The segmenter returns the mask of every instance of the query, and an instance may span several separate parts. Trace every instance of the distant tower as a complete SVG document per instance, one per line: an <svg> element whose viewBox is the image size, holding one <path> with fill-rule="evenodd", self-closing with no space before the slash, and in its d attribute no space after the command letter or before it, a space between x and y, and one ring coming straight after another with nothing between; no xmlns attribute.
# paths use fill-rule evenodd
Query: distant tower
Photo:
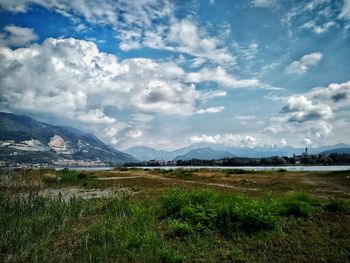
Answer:
<svg viewBox="0 0 350 263"><path fill-rule="evenodd" d="M305 153L308 154L308 149L309 148L305 147Z"/></svg>

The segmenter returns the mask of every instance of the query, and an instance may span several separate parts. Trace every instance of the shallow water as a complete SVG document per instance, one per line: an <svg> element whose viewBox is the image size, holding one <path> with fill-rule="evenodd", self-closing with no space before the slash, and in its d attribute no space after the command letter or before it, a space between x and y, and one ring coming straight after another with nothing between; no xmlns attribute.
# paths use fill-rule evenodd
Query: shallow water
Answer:
<svg viewBox="0 0 350 263"><path fill-rule="evenodd" d="M138 167L136 168L149 169L162 169L166 170L173 169L199 169L201 168L217 170L218 169L238 169L249 170L260 171L275 170L284 169L288 171L344 171L349 170L350 172L350 165L343 165L341 166L165 166L143 167Z"/></svg>

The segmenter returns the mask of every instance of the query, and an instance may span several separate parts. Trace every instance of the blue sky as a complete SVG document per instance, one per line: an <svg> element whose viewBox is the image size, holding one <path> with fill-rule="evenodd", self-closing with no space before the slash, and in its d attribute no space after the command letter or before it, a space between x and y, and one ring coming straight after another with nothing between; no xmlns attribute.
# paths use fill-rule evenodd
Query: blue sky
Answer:
<svg viewBox="0 0 350 263"><path fill-rule="evenodd" d="M121 149L137 145L146 145L163 149L172 149L194 143L217 143L241 147L286 146L317 146L339 143L350 143L350 66L350 0L311 0L307 1L261 0L161 1L157 0L109 1L0 0L0 109L5 111L28 115L49 123L69 125L95 134L107 143Z"/></svg>

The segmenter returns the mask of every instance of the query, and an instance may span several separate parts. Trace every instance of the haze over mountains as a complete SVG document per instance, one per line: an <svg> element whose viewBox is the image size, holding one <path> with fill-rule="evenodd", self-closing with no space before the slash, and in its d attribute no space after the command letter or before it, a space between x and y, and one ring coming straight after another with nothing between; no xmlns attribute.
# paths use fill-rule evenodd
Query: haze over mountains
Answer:
<svg viewBox="0 0 350 263"><path fill-rule="evenodd" d="M202 143L200 144L193 144L189 146L172 151L158 150L150 147L142 146L138 146L127 149L126 152L132 155L137 159L145 161L154 159L163 160L177 160L201 159L205 160L227 158L236 156L243 157L250 157L254 158L276 156L291 156L294 154L299 155L306 150L303 148L297 148L289 146L281 147L259 147L255 148L237 147L232 147L221 144L207 144ZM346 151L350 151L350 146L346 144L338 144L334 145L324 146L315 148L309 147L307 152L310 154L317 154L322 153L326 154L331 153L341 153Z"/></svg>
<svg viewBox="0 0 350 263"><path fill-rule="evenodd" d="M160 150L145 146L137 146L127 149L125 153L117 150L113 147L107 145L92 134L86 133L70 127L57 126L39 122L29 117L17 115L9 113L0 113L0 160L7 160L15 162L40 163L44 162L48 163L63 159L107 162L117 164L127 163L152 160L185 160L198 159L207 160L237 157L255 157L253 158L276 156L291 156L294 154L298 155L304 152L305 148L295 148L290 146L280 147L260 147L256 148L238 147L233 147L222 144L199 143L171 151ZM345 144L336 144L338 145L324 146L317 148L309 148L308 153L313 154L350 153L350 146Z"/></svg>

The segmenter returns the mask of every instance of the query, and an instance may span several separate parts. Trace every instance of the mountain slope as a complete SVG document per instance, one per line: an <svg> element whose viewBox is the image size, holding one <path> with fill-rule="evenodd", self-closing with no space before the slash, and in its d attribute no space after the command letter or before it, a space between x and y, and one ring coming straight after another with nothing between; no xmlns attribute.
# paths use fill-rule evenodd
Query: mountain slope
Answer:
<svg viewBox="0 0 350 263"><path fill-rule="evenodd" d="M31 163L31 155L35 161L40 160L40 157L52 161L60 159L87 160L99 160L104 162L121 163L138 161L133 156L116 150L108 146L93 135L78 130L70 127L56 126L36 121L30 117L17 115L8 113L0 113L0 151L2 160L23 159Z"/></svg>
<svg viewBox="0 0 350 263"><path fill-rule="evenodd" d="M185 155L191 151L198 149L206 148L210 148L215 151L220 151L224 152L229 153L234 156L256 158L275 156L291 156L294 154L298 155L302 154L305 150L305 148L297 148L289 146L279 147L258 147L254 148L242 147L234 147L221 144L201 143L194 144L175 150L171 151L159 150L149 147L143 146L138 146L130 148L124 151L134 156L138 159L144 161L155 159L160 160L172 160L179 156ZM318 154L322 152L330 150L346 148L350 148L350 146L346 144L338 144L336 145L332 145L315 148L309 147L307 151L311 154Z"/></svg>
<svg viewBox="0 0 350 263"><path fill-rule="evenodd" d="M125 152L129 154L130 154L139 160L143 161L152 160L170 160L173 158L169 158L171 154L171 152L163 150L157 150L153 148L144 146L137 146L129 148Z"/></svg>
<svg viewBox="0 0 350 263"><path fill-rule="evenodd" d="M175 160L189 160L194 159L209 160L227 158L235 157L236 156L228 152L224 151L213 150L213 149L209 147L204 147L206 148L200 148L192 150L185 154L184 155L180 155L175 158Z"/></svg>
<svg viewBox="0 0 350 263"><path fill-rule="evenodd" d="M341 154L345 153L350 154L350 149L349 147L347 148L338 148L325 151L324 151L319 154L324 155L329 155L333 153Z"/></svg>

